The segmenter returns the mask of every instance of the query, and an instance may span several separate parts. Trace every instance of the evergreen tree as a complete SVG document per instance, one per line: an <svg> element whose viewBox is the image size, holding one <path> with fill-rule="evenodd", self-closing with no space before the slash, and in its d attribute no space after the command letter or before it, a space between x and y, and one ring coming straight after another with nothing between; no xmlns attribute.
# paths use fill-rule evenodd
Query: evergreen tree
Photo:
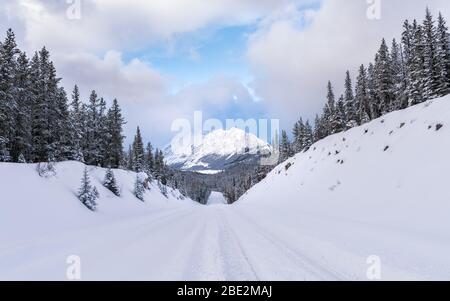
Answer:
<svg viewBox="0 0 450 301"><path fill-rule="evenodd" d="M391 50L391 62L393 78L394 90L394 98L395 100L392 106L391 110L397 110L406 108L408 105L408 98L406 94L407 84L406 72L403 57L401 46L397 42L394 38L393 40Z"/></svg>
<svg viewBox="0 0 450 301"><path fill-rule="evenodd" d="M77 85L75 85L71 96L72 102L71 100L70 121L73 131L73 145L74 159L81 162L84 162L83 147L83 138L84 134L83 131L84 129L82 104L80 98L80 94L79 89Z"/></svg>
<svg viewBox="0 0 450 301"><path fill-rule="evenodd" d="M437 50L436 48L439 71L439 81L438 96L444 96L450 93L450 36L448 32L448 28L446 22L441 13L439 13L437 29L437 40L436 38L437 45Z"/></svg>
<svg viewBox="0 0 450 301"><path fill-rule="evenodd" d="M440 72L439 67L437 33L434 23L433 17L429 9L427 7L425 19L423 23L423 36L424 48L423 52L424 58L424 96L425 100L436 98L439 94L440 80Z"/></svg>
<svg viewBox="0 0 450 301"><path fill-rule="evenodd" d="M313 130L310 124L309 120L307 120L304 127L303 144L303 146L304 150L308 150L312 145L314 140Z"/></svg>
<svg viewBox="0 0 450 301"><path fill-rule="evenodd" d="M86 148L83 152L85 156L86 163L90 165L94 165L98 166L102 163L100 150L101 146L100 141L101 140L100 125L101 118L100 113L100 100L97 95L96 91L92 91L90 95L89 102L86 108L86 131L85 136Z"/></svg>
<svg viewBox="0 0 450 301"><path fill-rule="evenodd" d="M112 107L109 109L107 119L108 124L109 152L109 158L108 163L114 168L119 168L123 159L123 141L125 138L122 133L125 122L124 118L122 116L121 109L118 103L117 99L114 99Z"/></svg>
<svg viewBox="0 0 450 301"><path fill-rule="evenodd" d="M425 98L425 87L426 81L425 66L424 47L424 43L422 27L418 25L416 20L414 20L412 28L412 42L410 74L411 79L410 88L410 105L414 105L423 102Z"/></svg>
<svg viewBox="0 0 450 301"><path fill-rule="evenodd" d="M280 162L284 162L285 161L289 158L291 157L292 153L291 145L287 134L285 130L282 131L280 146Z"/></svg>
<svg viewBox="0 0 450 301"><path fill-rule="evenodd" d="M81 181L81 186L77 195L78 199L89 209L92 211L95 211L97 206L96 200L98 199L99 195L97 189L91 185L87 167L85 167Z"/></svg>
<svg viewBox="0 0 450 301"><path fill-rule="evenodd" d="M109 167L106 172L105 177L103 182L103 186L109 190L117 196L120 196L120 191L117 184L114 174L111 168Z"/></svg>
<svg viewBox="0 0 450 301"><path fill-rule="evenodd" d="M146 163L146 171L149 176L151 175L154 170L154 163L153 148L152 144L150 142L147 144L146 151L145 159Z"/></svg>
<svg viewBox="0 0 450 301"><path fill-rule="evenodd" d="M360 122L359 117L357 113L357 106L355 102L351 77L349 71L347 71L346 74L345 82L344 103L344 111L346 120L344 120L346 125L346 128L351 128L357 126Z"/></svg>
<svg viewBox="0 0 450 301"><path fill-rule="evenodd" d="M336 105L335 116L335 122L333 130L334 133L338 133L347 130L348 123L345 121L348 120L348 119L346 115L346 110L344 96L342 95L339 99Z"/></svg>
<svg viewBox="0 0 450 301"><path fill-rule="evenodd" d="M130 144L128 150L127 155L126 166L128 170L134 170L134 160L133 150L131 145Z"/></svg>
<svg viewBox="0 0 450 301"><path fill-rule="evenodd" d="M339 118L338 113L336 109L335 96L331 82L328 82L327 89L327 102L325 106L323 115L322 119L325 135L326 136L339 132L341 125Z"/></svg>
<svg viewBox="0 0 450 301"><path fill-rule="evenodd" d="M50 55L45 46L40 52L33 57L31 65L34 70L31 75L35 97L33 108L32 132L33 136L33 158L35 162L47 162L53 158L58 159L59 137L61 122L59 119L61 115L60 108L62 100L57 98L62 98L61 91L58 86L60 79L56 77L56 71L53 64L50 60Z"/></svg>
<svg viewBox="0 0 450 301"><path fill-rule="evenodd" d="M109 129L106 102L104 98L100 98L99 107L99 112L98 135L98 143L99 161L101 166L111 166L110 160L111 154L111 150L110 143L111 139Z"/></svg>
<svg viewBox="0 0 450 301"><path fill-rule="evenodd" d="M316 142L326 137L327 135L324 127L323 120L319 115L316 115L315 119L314 128L314 142Z"/></svg>
<svg viewBox="0 0 450 301"><path fill-rule="evenodd" d="M298 153L302 151L304 147L304 140L303 142L304 136L303 138L304 132L304 126L303 121L301 118L299 121L294 124L294 128L292 133L293 135L293 142L292 149L294 153Z"/></svg>
<svg viewBox="0 0 450 301"><path fill-rule="evenodd" d="M17 47L13 31L9 28L5 41L0 46L0 161L10 161L11 157L11 145L14 138L15 125L14 116L14 112L17 108L17 90L15 84L15 78L17 67L17 58L20 53Z"/></svg>
<svg viewBox="0 0 450 301"><path fill-rule="evenodd" d="M373 64L371 63L370 62L367 71L367 96L368 102L370 109L370 120L376 119L376 118L380 117L379 106L378 107L379 101L377 91L376 79L375 74L375 69Z"/></svg>
<svg viewBox="0 0 450 301"><path fill-rule="evenodd" d="M144 171L145 164L144 163L144 157L145 159L144 152L144 146L141 134L140 129L141 128L137 127L136 135L135 136L132 149L133 157L133 170L136 172L140 172Z"/></svg>
<svg viewBox="0 0 450 301"><path fill-rule="evenodd" d="M360 125L365 123L371 120L371 112L369 100L368 89L368 81L366 69L364 65L361 65L359 69L359 74L357 78L356 89L355 101L357 109L358 120Z"/></svg>
<svg viewBox="0 0 450 301"><path fill-rule="evenodd" d="M394 88L394 77L392 68L391 61L390 53L385 40L383 39L379 50L376 57L374 69L375 91L376 98L373 100L372 104L377 118L387 113L392 111L395 103Z"/></svg>
<svg viewBox="0 0 450 301"><path fill-rule="evenodd" d="M32 113L31 109L34 100L34 96L31 90L31 82L29 61L25 53L21 53L17 61L17 68L15 77L16 93L16 105L13 109L14 125L14 133L11 148L12 161L18 161L20 155L22 155L24 160L31 160L32 148L32 132L31 123Z"/></svg>

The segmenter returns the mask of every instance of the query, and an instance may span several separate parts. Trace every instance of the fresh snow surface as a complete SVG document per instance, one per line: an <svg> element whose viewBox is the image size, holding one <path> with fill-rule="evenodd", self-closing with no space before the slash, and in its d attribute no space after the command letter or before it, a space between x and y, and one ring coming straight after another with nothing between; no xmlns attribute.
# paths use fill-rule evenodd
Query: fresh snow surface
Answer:
<svg viewBox="0 0 450 301"><path fill-rule="evenodd" d="M215 192L213 191L210 196L208 200L207 205L227 205L228 203L225 198L223 194L220 192Z"/></svg>
<svg viewBox="0 0 450 301"><path fill-rule="evenodd" d="M315 144L308 152L300 154L279 166L234 205L201 206L187 199L181 200L173 190L166 199L155 186L145 197L146 203L139 202L131 193L136 174L123 171L114 171L124 195L118 199L100 186L105 170L90 167L93 182L101 194L98 212L92 213L80 204L74 195L79 186L83 165L71 162L57 164L57 177L45 179L38 176L33 165L0 164L0 280L66 280L67 256L76 255L81 259L81 280L366 280L370 259L379 258L381 265L381 280L450 280L450 219L449 178L447 174L450 169L450 96L387 115L366 125L327 138ZM438 124L444 125L437 132Z"/></svg>

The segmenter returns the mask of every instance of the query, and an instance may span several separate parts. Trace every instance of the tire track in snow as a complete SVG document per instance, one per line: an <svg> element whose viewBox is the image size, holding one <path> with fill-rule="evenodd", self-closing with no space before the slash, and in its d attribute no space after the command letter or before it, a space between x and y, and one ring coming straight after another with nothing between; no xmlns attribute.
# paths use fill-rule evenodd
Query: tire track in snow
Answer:
<svg viewBox="0 0 450 301"><path fill-rule="evenodd" d="M239 280L243 281L248 280L259 280L245 253L238 242L229 230L229 225L223 221L221 210L216 207L205 207L197 219L201 226L197 227L201 229L197 234L185 267L185 274L187 279L198 280L205 280L228 281Z"/></svg>
<svg viewBox="0 0 450 301"><path fill-rule="evenodd" d="M274 247L278 250L277 254L277 260L281 262L286 259L298 268L299 272L303 271L307 273L305 278L311 278L321 280L331 280L336 281L345 279L346 277L316 261L300 253L284 242L270 233L252 220L239 214L232 210L234 216L239 220L244 221L249 226L245 226L239 223L240 229L241 229L252 235L252 242L256 242L256 234L267 242L261 244L261 248L267 251L270 247ZM289 279L294 275L288 275L291 276L284 280L300 280L298 279Z"/></svg>

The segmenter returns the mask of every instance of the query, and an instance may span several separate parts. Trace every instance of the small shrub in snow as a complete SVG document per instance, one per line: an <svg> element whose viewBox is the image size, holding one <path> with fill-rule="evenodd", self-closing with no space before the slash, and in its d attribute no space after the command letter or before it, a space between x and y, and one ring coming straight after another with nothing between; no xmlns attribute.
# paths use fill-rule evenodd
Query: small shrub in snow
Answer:
<svg viewBox="0 0 450 301"><path fill-rule="evenodd" d="M113 172L111 168L108 168L106 172L105 177L103 182L103 186L109 190L117 196L120 196L120 189L118 188L116 180Z"/></svg>
<svg viewBox="0 0 450 301"><path fill-rule="evenodd" d="M440 124L440 123L436 125L436 131L438 131L443 128L443 124Z"/></svg>
<svg viewBox="0 0 450 301"><path fill-rule="evenodd" d="M77 196L80 201L89 209L92 211L95 211L97 206L96 200L98 199L99 195L98 190L94 187L91 185L87 167L84 170L82 179L81 180L82 185L81 186L78 192Z"/></svg>

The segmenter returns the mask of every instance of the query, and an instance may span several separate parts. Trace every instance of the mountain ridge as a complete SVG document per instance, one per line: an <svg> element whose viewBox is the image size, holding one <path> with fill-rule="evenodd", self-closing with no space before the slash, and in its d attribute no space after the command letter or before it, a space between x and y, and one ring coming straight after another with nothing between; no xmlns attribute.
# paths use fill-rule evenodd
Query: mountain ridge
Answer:
<svg viewBox="0 0 450 301"><path fill-rule="evenodd" d="M250 164L257 164L260 157L272 153L272 147L267 143L250 133L247 133L243 130L234 127L227 130L219 129L211 132L203 136L202 143L197 146L191 145L191 154L184 153L176 154L170 145L164 151L166 160L166 164L173 168L185 171L193 171L201 173L217 173L230 168L244 162Z"/></svg>

